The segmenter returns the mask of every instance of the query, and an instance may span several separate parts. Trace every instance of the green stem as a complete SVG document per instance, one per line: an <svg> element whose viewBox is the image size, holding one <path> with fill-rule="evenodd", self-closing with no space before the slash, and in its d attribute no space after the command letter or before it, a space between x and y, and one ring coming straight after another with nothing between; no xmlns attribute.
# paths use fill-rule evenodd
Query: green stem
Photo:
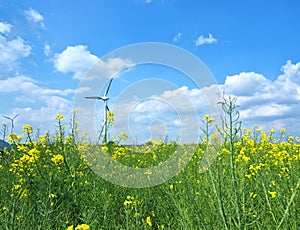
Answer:
<svg viewBox="0 0 300 230"><path fill-rule="evenodd" d="M286 208L283 216L281 220L276 229L279 229L281 226L286 216L293 201L295 197L298 190L298 188L300 185L300 178L299 178L293 193Z"/></svg>
<svg viewBox="0 0 300 230"><path fill-rule="evenodd" d="M271 206L268 196L267 191L263 182L262 183L262 187L263 185L265 195L269 209L271 213L273 220L275 223L276 225L277 222Z"/></svg>
<svg viewBox="0 0 300 230"><path fill-rule="evenodd" d="M234 123L233 118L233 105L231 101L230 100L229 109L229 114L228 112L229 118L229 131L230 147L231 165L231 171L235 197L236 212L238 220L238 226L240 230L241 228L240 212L239 207L239 198L237 188L237 184L235 168L234 157L234 138L233 127Z"/></svg>

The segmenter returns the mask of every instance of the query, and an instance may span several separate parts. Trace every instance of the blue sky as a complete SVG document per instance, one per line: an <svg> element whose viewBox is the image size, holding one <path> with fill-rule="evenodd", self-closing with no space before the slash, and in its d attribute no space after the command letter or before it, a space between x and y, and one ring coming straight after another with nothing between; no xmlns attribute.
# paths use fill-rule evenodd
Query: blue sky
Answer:
<svg viewBox="0 0 300 230"><path fill-rule="evenodd" d="M300 3L296 1L255 1L185 1L173 0L83 1L21 1L0 0L0 106L1 124L11 124L3 115L13 116L20 113L15 122L15 131L20 132L23 125L28 123L42 131L55 128L54 118L56 113L63 113L66 117L65 122L68 124L78 88L87 70L99 60L104 73L114 74L124 67L134 64L124 59L100 62L103 56L121 47L142 42L158 42L172 44L188 51L200 59L212 73L219 88L226 93L237 96L245 126L257 124L265 129L286 127L292 135L300 135L300 53L299 39ZM134 66L117 76L112 85L109 104L116 114L115 133L128 128L132 140L144 141L150 137L164 137L167 133L174 139L179 136L178 131L185 123L179 119L178 112L165 108L161 101L153 101L140 97L141 93L129 87L142 80L153 79L165 80L164 87L159 87L143 85L143 90L153 88L153 92L149 91L148 97L154 96L166 100L170 94L176 99L177 92L183 92L192 100L199 117L205 113L207 108L202 102L203 93L186 77L177 71L157 65ZM120 102L118 106L113 105L119 101L120 93L129 89L133 90L126 103ZM122 118L122 111L132 103L130 117ZM102 103L98 102L96 108L102 114ZM95 122L100 124L103 117L99 116ZM185 128L192 128L191 123Z"/></svg>

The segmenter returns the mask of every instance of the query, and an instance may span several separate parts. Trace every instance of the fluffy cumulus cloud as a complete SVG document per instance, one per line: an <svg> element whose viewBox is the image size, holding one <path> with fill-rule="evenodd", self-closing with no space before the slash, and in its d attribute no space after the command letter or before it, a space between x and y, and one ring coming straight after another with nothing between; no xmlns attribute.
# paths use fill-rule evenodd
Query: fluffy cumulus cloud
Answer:
<svg viewBox="0 0 300 230"><path fill-rule="evenodd" d="M76 79L81 79L88 69L98 61L99 59L98 57L92 54L88 51L87 46L82 45L79 45L75 46L68 46L63 52L55 54L54 62L55 68L59 71L63 73L67 73L69 72L73 73L73 78Z"/></svg>
<svg viewBox="0 0 300 230"><path fill-rule="evenodd" d="M195 43L196 46L200 46L206 44L210 44L217 43L217 39L212 36L214 35L210 34L209 33L208 37L203 36L205 35L200 35L197 39Z"/></svg>
<svg viewBox="0 0 300 230"><path fill-rule="evenodd" d="M44 18L40 13L35 10L31 8L29 9L24 11L25 15L27 19L27 20L31 21L36 24L39 24L42 28L46 27L44 25Z"/></svg>
<svg viewBox="0 0 300 230"><path fill-rule="evenodd" d="M186 86L158 91L140 96L133 95L129 89L128 96L121 94L118 99L111 97L110 108L115 112L115 123L111 134L117 134L124 131L131 135L129 139L131 143L135 142L137 137L139 144L151 137L158 138L164 138L168 135L173 140L178 138L184 142L194 142L199 140L201 120L204 114L212 112L215 107L221 106L217 103L221 100L219 92L224 91L226 96L231 95L238 97L237 105L240 105L239 109L244 126L252 128L257 124L262 128L267 130L274 128L278 130L283 127L287 128L290 134L299 135L300 131L300 63L294 63L288 61L281 68L282 73L274 80L270 80L262 74L254 72L244 72L226 77L224 84L220 85L213 85L200 89L196 88L191 89ZM39 128L43 131L48 129L55 128L54 124L55 114L60 113L69 116L72 109L72 101L75 94L79 95L84 109L89 103L90 108L95 108L95 102L85 100L83 94L98 95L96 91L94 93L91 84L83 84L76 92L72 89L51 89L42 87L40 82L26 76L19 75L0 80L0 94L13 95L15 108L2 116L20 113L16 121L16 127L20 127L27 123L31 123L34 127ZM64 73L72 73L74 78L80 79L91 65L97 63L95 70L90 77L98 75L105 76L107 82L107 75L116 73L121 69L132 64L130 61L116 58L103 61L88 51L87 46L79 46L66 47L62 53L55 55L54 62L56 69ZM87 127L91 126L91 114L83 109L82 114ZM95 126L102 124L103 115L96 113ZM8 34L11 27L0 25L0 30ZM103 109L103 104L99 103L97 109ZM1 117L0 122L5 123L9 122ZM65 118L66 122L70 120L70 116ZM221 114L212 114L213 118ZM148 83L143 87L149 87ZM85 82L94 82L90 80Z"/></svg>
<svg viewBox="0 0 300 230"><path fill-rule="evenodd" d="M237 75L229 76L226 77L226 79L224 89L226 93L235 95L244 96L249 96L257 94L259 94L264 91L269 91L270 81L266 79L263 75L257 73L251 72L243 72Z"/></svg>
<svg viewBox="0 0 300 230"><path fill-rule="evenodd" d="M36 131L38 128L41 134L47 131L51 131L53 133L54 129L56 128L55 124L55 120L56 114L60 113L66 116L65 119L67 125L71 118L72 104L70 101L63 97L52 95L46 98L45 98L42 105L38 107L37 106L29 105L24 106L24 102L22 106L17 106L11 111L12 116L16 114L20 114L15 121L15 132L20 133L23 125L28 124L32 125L32 126ZM1 116L0 119L1 124L9 124L8 121ZM4 114L7 115L8 111ZM65 128L68 129L68 127Z"/></svg>
<svg viewBox="0 0 300 230"><path fill-rule="evenodd" d="M12 39L10 39L8 35L13 27L10 23L0 22L0 54L1 52L0 59L0 68L1 66L3 72L7 71L11 71L15 70L18 66L19 62L22 58L27 57L29 56L31 51L31 47L25 43L25 42L21 37L17 37Z"/></svg>
<svg viewBox="0 0 300 230"><path fill-rule="evenodd" d="M218 91L217 86L211 86L211 89L189 89L186 85L178 88L164 91L158 94L150 96L145 98L136 96L130 101L122 101L122 94L119 101L115 102L113 109L115 113L115 124L114 128L115 132L125 131L130 135L131 141L136 141L136 137L140 143L152 137L164 139L167 135L170 139L174 140L178 139L184 142L194 142L198 140L200 135L200 131L199 127L200 123L200 118L211 109L207 102L206 97L215 97L215 91L209 96L205 90L213 92L213 88ZM161 129L161 133L157 132Z"/></svg>
<svg viewBox="0 0 300 230"><path fill-rule="evenodd" d="M82 79L85 75L86 79L101 78L110 78L124 68L128 67L132 65L131 61L118 58L111 58L106 61L100 60L97 56L92 54L87 48L87 46L79 45L75 46L68 46L63 52L55 54L54 58L54 62L55 68L59 71L63 73L73 73L73 79ZM93 68L90 70L91 66ZM86 71L91 70L88 72Z"/></svg>
<svg viewBox="0 0 300 230"><path fill-rule="evenodd" d="M17 92L26 96L27 98L32 97L32 99L39 100L37 99L42 99L49 96L50 95L58 95L65 96L69 94L73 94L75 91L71 89L57 90L59 89L49 89L40 87L35 80L29 77L23 76L15 76L17 77L12 77L2 80L0 80L0 93L8 93Z"/></svg>
<svg viewBox="0 0 300 230"><path fill-rule="evenodd" d="M244 72L237 75L227 76L225 83L222 87L226 94L238 97L238 103L240 106L242 120L244 120L246 124L252 125L256 124L269 129L273 127L277 128L284 127L288 128L293 133L300 132L300 122L298 118L300 114L300 63L293 64L289 60L282 68L282 74L278 76L278 78L273 81L269 80L264 76L260 74L252 72L246 73Z"/></svg>
<svg viewBox="0 0 300 230"><path fill-rule="evenodd" d="M8 23L4 22L0 22L0 33L5 34L10 32L12 27L12 25Z"/></svg>
<svg viewBox="0 0 300 230"><path fill-rule="evenodd" d="M288 82L300 85L300 62L295 64L292 64L292 63L289 59L286 64L283 66L281 70L282 70L283 74L278 77L278 81L281 82Z"/></svg>
<svg viewBox="0 0 300 230"><path fill-rule="evenodd" d="M49 129L53 130L54 126L55 115L58 113L69 115L72 108L71 98L74 94L76 90L68 89L52 89L41 87L37 81L29 77L23 76L17 76L13 77L10 77L0 81L0 94L4 94L14 105L14 109L7 111L3 106L1 110L3 114L1 115L7 115L7 113L16 114L20 114L16 121L16 128L20 133L22 125L29 123L34 127L38 128L42 131ZM0 121L2 125L8 122L2 117ZM69 116L67 119L70 120Z"/></svg>
<svg viewBox="0 0 300 230"><path fill-rule="evenodd" d="M211 116L217 117L222 114L219 102L222 101L219 92L224 92L227 98L229 95L237 97L237 102L244 127L251 128L257 125L267 131L273 128L279 130L284 127L293 135L299 135L300 131L300 86L299 82L300 76L300 63L293 64L290 60L282 68L282 73L274 80L267 79L264 75L253 72L242 72L238 74L227 77L224 84L220 85L213 85L200 89L195 88L191 89L185 86L175 89L165 91L159 94L153 95L141 100L137 98L128 102L122 102L114 105L113 109L116 114L116 133L123 131L127 131L131 136L134 142L134 137L140 137L139 141L143 141L152 136L158 137L157 130L162 129L161 138L168 134L171 139L176 139L176 137L180 137L182 141L195 141L200 136L199 129L194 129L201 125L201 119L205 113L217 112Z"/></svg>

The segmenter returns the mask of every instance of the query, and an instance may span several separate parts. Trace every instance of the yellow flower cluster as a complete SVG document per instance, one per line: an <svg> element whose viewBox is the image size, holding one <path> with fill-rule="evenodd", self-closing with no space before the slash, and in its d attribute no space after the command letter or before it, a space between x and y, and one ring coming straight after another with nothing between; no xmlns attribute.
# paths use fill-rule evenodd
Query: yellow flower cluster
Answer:
<svg viewBox="0 0 300 230"><path fill-rule="evenodd" d="M57 114L56 116L56 120L61 120L65 117L61 114Z"/></svg>
<svg viewBox="0 0 300 230"><path fill-rule="evenodd" d="M215 121L216 120L208 115L210 114L205 114L203 120L202 120L205 124L207 122L209 124Z"/></svg>
<svg viewBox="0 0 300 230"><path fill-rule="evenodd" d="M33 129L31 125L27 124L25 125L24 125L22 129L23 133L26 133L31 134L33 131Z"/></svg>
<svg viewBox="0 0 300 230"><path fill-rule="evenodd" d="M134 204L135 203L134 198L135 197L131 196L128 195L124 202L123 201L124 206L130 206Z"/></svg>
<svg viewBox="0 0 300 230"><path fill-rule="evenodd" d="M114 115L112 111L108 111L107 117L107 121L109 124L113 124L114 122Z"/></svg>
<svg viewBox="0 0 300 230"><path fill-rule="evenodd" d="M63 163L64 161L64 157L60 154L56 154L58 155L54 155L51 159L51 160L54 164L59 165Z"/></svg>

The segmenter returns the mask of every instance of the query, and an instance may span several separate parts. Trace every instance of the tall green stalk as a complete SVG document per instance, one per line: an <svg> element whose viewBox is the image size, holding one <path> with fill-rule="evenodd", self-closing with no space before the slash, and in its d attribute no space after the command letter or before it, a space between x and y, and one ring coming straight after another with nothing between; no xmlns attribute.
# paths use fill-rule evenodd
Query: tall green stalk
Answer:
<svg viewBox="0 0 300 230"><path fill-rule="evenodd" d="M230 97L227 100L224 96L222 102L219 102L222 104L222 108L225 114L223 118L222 117L223 130L225 134L226 140L228 137L229 144L230 158L230 162L231 174L234 191L235 205L235 209L237 217L237 227L242 230L242 226L240 212L240 199L239 194L237 188L237 178L235 164L235 150L234 143L237 141L239 132L241 131L241 121L239 121L240 115L238 109L237 111L238 106L236 104L237 98L228 96Z"/></svg>
<svg viewBox="0 0 300 230"><path fill-rule="evenodd" d="M213 187L213 190L217 200L218 201L219 209L222 219L224 225L224 229L229 229L229 225L227 219L223 202L222 192L222 188L221 184L219 170L218 173L218 182L219 192L218 194L217 190L213 176L210 168L208 171L211 183ZM205 148L207 152L208 149L210 137L210 133L211 134L209 130L210 126L211 126L214 119L209 117L208 115L205 115L204 119L201 121L203 122L205 126L204 128L200 128L204 134L204 143L206 143ZM208 167L209 167L209 165L205 165Z"/></svg>

